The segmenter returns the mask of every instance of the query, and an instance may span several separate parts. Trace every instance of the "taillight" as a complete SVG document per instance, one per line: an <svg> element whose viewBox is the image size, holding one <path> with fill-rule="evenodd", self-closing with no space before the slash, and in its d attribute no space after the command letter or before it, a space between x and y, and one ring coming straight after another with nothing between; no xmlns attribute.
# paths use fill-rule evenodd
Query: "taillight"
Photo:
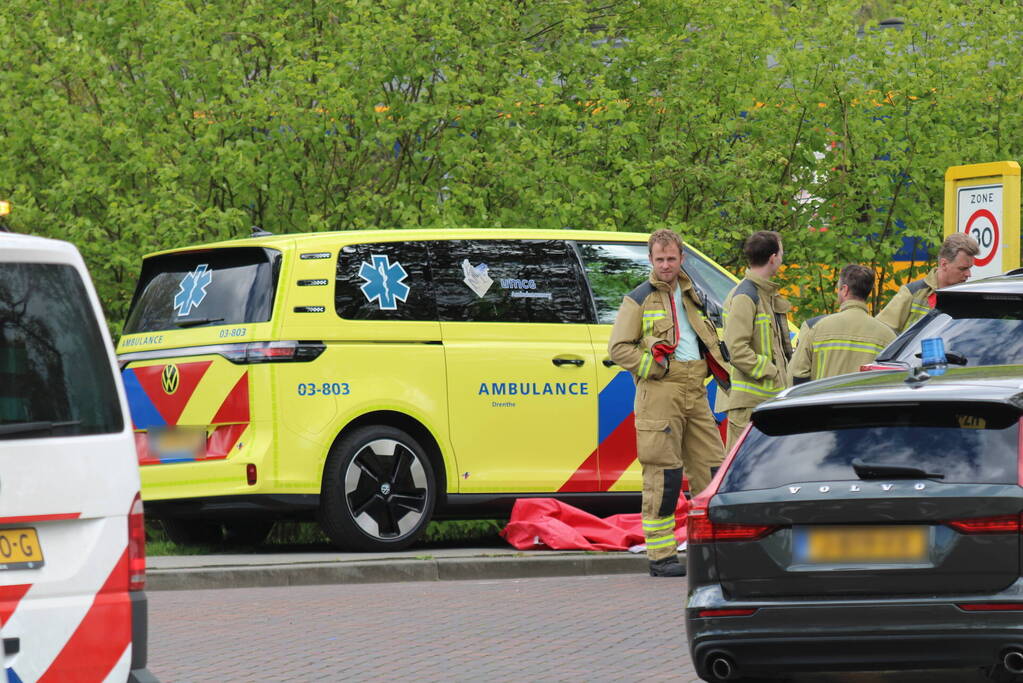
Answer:
<svg viewBox="0 0 1023 683"><path fill-rule="evenodd" d="M131 507L128 518L128 566L129 580L128 591L135 591L145 589L145 530L143 504L140 496L137 492Z"/></svg>
<svg viewBox="0 0 1023 683"><path fill-rule="evenodd" d="M698 508L689 510L687 517L687 540L688 544L739 541L754 541L772 534L778 527L773 525L754 525L712 522L709 517L705 508Z"/></svg>
<svg viewBox="0 0 1023 683"><path fill-rule="evenodd" d="M858 371L888 370L900 370L905 368L901 365L895 364L888 364L883 362L875 362L861 365Z"/></svg>
<svg viewBox="0 0 1023 683"><path fill-rule="evenodd" d="M326 347L321 341L300 341L287 340L283 341L235 343L229 344L217 344L174 349L173 355L176 359L195 356L217 354L236 364L247 364L273 362L306 362L314 360L322 354ZM123 353L118 356L119 368L123 371L128 364L135 361L162 359L169 357L166 350Z"/></svg>
<svg viewBox="0 0 1023 683"><path fill-rule="evenodd" d="M219 347L217 352L232 362L238 364L247 364L271 362L307 362L315 359L325 350L325 346L320 342L276 341L272 342L255 342L225 345Z"/></svg>
<svg viewBox="0 0 1023 683"><path fill-rule="evenodd" d="M691 507L687 513L687 544L702 543L708 543L713 542L713 524L707 516L707 510L703 508L696 509Z"/></svg>
<svg viewBox="0 0 1023 683"><path fill-rule="evenodd" d="M1023 611L1023 602L1018 602L1014 603L962 603L955 605L959 608L965 611L980 611L984 612L995 611Z"/></svg>
<svg viewBox="0 0 1023 683"><path fill-rule="evenodd" d="M1019 533L1021 529L1020 515L1016 514L946 521L945 524L962 533L967 534Z"/></svg>

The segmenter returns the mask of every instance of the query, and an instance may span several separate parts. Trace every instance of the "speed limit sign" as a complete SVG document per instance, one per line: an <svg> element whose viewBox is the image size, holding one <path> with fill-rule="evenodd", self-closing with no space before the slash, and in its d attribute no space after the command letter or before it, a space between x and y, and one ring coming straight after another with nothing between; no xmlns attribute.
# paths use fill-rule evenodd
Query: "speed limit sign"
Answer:
<svg viewBox="0 0 1023 683"><path fill-rule="evenodd" d="M1000 238L1000 229L998 221L994 214L989 209L977 209L968 219L963 232L973 237L978 243L980 250L975 260L975 266L979 267L986 265L992 261L998 249Z"/></svg>
<svg viewBox="0 0 1023 683"><path fill-rule="evenodd" d="M943 233L945 237L957 232L969 234L977 241L979 248L971 274L975 278L997 275L1018 267L1020 263L1021 166L1017 161L997 161L948 167L945 174Z"/></svg>
<svg viewBox="0 0 1023 683"><path fill-rule="evenodd" d="M974 238L981 249L975 259L973 278L1003 273L1003 265L1001 256L1002 230L1003 185L992 185L960 187L958 193L957 231L966 233Z"/></svg>

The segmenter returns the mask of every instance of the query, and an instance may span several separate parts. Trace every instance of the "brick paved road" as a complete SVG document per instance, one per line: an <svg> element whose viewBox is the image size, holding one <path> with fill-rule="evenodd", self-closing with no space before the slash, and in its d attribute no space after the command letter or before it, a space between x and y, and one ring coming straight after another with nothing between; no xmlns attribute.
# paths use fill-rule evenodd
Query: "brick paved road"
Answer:
<svg viewBox="0 0 1023 683"><path fill-rule="evenodd" d="M685 580L657 580L641 575L608 576L490 581L424 582L193 591L150 592L150 670L164 682L413 680L418 681L595 681L672 680L687 683L697 680L687 652L682 615ZM962 673L945 677L927 674L808 677L799 681L922 683L980 680Z"/></svg>

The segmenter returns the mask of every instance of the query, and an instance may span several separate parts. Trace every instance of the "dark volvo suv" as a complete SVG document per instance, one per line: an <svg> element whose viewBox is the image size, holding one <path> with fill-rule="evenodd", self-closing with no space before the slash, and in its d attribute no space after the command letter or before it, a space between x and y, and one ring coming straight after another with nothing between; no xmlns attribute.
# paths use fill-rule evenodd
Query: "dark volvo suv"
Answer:
<svg viewBox="0 0 1023 683"><path fill-rule="evenodd" d="M1023 680L1023 576L1021 572L1021 513L1023 509L1020 420L1023 415L1023 369L1003 366L923 371L882 371L832 378L797 387L757 408L749 428L708 489L694 500L688 522L689 593L685 617L691 654L699 675L709 681L733 681L805 671L980 668L997 681Z"/></svg>

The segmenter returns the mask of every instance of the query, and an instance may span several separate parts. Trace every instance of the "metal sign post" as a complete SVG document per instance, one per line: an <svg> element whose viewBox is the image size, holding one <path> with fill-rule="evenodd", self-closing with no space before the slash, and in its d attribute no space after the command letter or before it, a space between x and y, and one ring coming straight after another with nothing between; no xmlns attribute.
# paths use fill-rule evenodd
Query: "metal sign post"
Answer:
<svg viewBox="0 0 1023 683"><path fill-rule="evenodd" d="M972 273L973 278L996 275L1020 266L1020 165L1014 161L1004 161L949 167L945 173L944 233L946 237L954 232L964 232L975 238L980 246Z"/></svg>

